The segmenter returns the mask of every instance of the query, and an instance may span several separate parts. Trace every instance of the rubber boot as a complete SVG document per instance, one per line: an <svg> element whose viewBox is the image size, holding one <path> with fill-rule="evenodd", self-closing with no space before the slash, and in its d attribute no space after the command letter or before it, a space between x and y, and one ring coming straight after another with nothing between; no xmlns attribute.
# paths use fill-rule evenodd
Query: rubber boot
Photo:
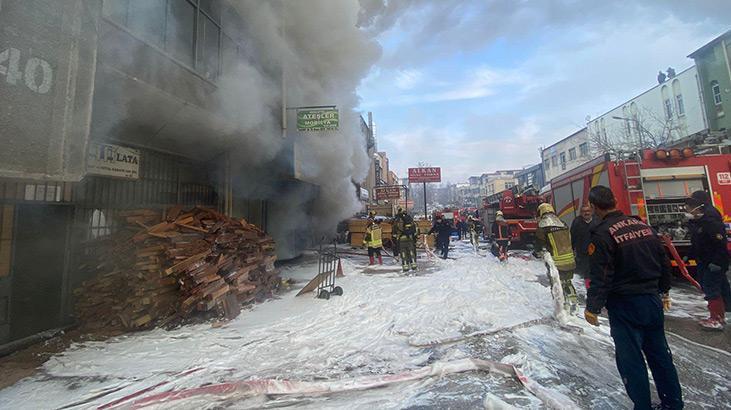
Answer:
<svg viewBox="0 0 731 410"><path fill-rule="evenodd" d="M369 256L369 265L373 265L375 264L374 257L375 256Z"/></svg>
<svg viewBox="0 0 731 410"><path fill-rule="evenodd" d="M379 265L383 265L383 263L382 256L380 255L378 255L378 263Z"/></svg>
<svg viewBox="0 0 731 410"><path fill-rule="evenodd" d="M708 301L709 318L699 321L699 325L705 330L710 330L723 331L725 324L725 307L723 299L721 297L717 297Z"/></svg>

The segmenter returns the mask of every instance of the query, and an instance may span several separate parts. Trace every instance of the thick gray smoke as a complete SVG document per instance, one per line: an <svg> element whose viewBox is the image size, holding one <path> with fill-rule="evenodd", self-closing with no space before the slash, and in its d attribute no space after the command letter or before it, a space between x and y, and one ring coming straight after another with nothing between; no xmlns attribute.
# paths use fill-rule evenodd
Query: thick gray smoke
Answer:
<svg viewBox="0 0 731 410"><path fill-rule="evenodd" d="M292 153L283 156L290 162L294 156L296 177L318 187L316 196L311 200L299 189L282 189L267 184L267 177L243 166L237 179L241 189L257 191L249 193L256 197L275 198L279 204L272 207L276 222L270 224L275 236L283 239L291 236L294 229L309 223L315 232L324 233L332 232L338 222L355 213L359 208L352 182L365 180L369 164L355 106L359 103L356 88L380 56L380 47L370 34L357 27L360 6L357 0L262 1L258 0L241 0L232 2L243 19L247 32L247 43L255 57L239 66L239 71L220 80L219 105L227 117L238 119L232 132L246 136L239 158L246 158L248 164L259 165L282 155L282 151L292 149ZM281 124L282 77L285 83L286 107L336 105L340 111L341 122L339 131L306 134L297 132L294 110L288 110L288 136L295 141L293 149L285 144L286 139L277 137L281 130L273 129Z"/></svg>

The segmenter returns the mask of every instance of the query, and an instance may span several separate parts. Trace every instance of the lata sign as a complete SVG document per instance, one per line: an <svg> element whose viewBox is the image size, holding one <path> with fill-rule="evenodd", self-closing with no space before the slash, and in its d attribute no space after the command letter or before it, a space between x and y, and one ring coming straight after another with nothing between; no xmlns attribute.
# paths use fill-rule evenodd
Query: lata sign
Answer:
<svg viewBox="0 0 731 410"><path fill-rule="evenodd" d="M374 188L376 200L400 199L401 195L401 186L380 186Z"/></svg>
<svg viewBox="0 0 731 410"><path fill-rule="evenodd" d="M116 145L96 142L91 142L89 148L87 160L87 172L90 174L100 175L130 179L139 179L140 157L140 151L133 149Z"/></svg>
<svg viewBox="0 0 731 410"><path fill-rule="evenodd" d="M409 181L410 183L433 182L441 182L441 168L437 167L423 167L419 168L408 168Z"/></svg>
<svg viewBox="0 0 731 410"><path fill-rule="evenodd" d="M717 172L717 177L719 185L731 185L731 172Z"/></svg>
<svg viewBox="0 0 731 410"><path fill-rule="evenodd" d="M320 131L337 130L339 127L339 111L335 108L329 108L325 109L303 109L297 111L297 127L299 131Z"/></svg>

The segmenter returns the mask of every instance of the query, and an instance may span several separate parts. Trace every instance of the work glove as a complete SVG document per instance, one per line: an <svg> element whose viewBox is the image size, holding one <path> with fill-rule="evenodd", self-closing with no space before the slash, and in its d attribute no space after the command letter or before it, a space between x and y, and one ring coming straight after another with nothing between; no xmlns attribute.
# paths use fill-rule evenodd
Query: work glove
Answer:
<svg viewBox="0 0 731 410"><path fill-rule="evenodd" d="M682 259L685 264L687 264L689 260L688 256L683 256Z"/></svg>
<svg viewBox="0 0 731 410"><path fill-rule="evenodd" d="M590 324L594 326L599 326L599 324L598 315L595 314L587 310L585 310L584 315L586 321Z"/></svg>
<svg viewBox="0 0 731 410"><path fill-rule="evenodd" d="M670 293L664 293L662 297L662 301L663 307L664 312L668 312L670 310L671 306L671 300L669 294Z"/></svg>

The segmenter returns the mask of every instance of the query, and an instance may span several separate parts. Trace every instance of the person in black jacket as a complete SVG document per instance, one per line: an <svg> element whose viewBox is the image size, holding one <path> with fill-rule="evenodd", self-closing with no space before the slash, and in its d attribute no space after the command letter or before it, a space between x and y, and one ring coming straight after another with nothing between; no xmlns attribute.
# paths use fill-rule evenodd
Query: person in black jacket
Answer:
<svg viewBox="0 0 731 410"><path fill-rule="evenodd" d="M689 227L691 231L691 247L688 256L697 260L697 271L701 279L701 284L708 304L709 318L699 321L700 326L708 330L723 330L725 325L725 312L731 308L731 287L726 273L729 267L729 257L727 247L727 237L722 217L712 204L709 195L704 191L696 191L685 201Z"/></svg>
<svg viewBox="0 0 731 410"><path fill-rule="evenodd" d="M571 225L570 231L572 246L575 254L576 266L576 272L583 278L587 278L589 273L590 265L590 261L588 253L588 248L591 238L590 229L596 225L596 221L593 217L593 213L589 205L582 206L580 216L574 219Z"/></svg>
<svg viewBox="0 0 731 410"><path fill-rule="evenodd" d="M608 312L611 335L615 343L616 363L627 392L636 409L650 409L652 404L645 360L650 367L663 409L681 409L683 405L681 388L664 331L664 313L670 306L669 292L671 280L670 261L656 232L639 219L627 216L615 209L616 201L611 190L603 186L596 186L589 192L589 200L596 216L601 219L591 232L591 242L588 249L591 261L590 275L591 281L587 292L586 321L598 327L598 315L605 306Z"/></svg>
<svg viewBox="0 0 731 410"><path fill-rule="evenodd" d="M438 215L435 223L432 227L428 234L436 234L436 247L441 253L442 259L447 259L448 255L450 240L451 233L453 229L451 222L445 219L440 215Z"/></svg>

